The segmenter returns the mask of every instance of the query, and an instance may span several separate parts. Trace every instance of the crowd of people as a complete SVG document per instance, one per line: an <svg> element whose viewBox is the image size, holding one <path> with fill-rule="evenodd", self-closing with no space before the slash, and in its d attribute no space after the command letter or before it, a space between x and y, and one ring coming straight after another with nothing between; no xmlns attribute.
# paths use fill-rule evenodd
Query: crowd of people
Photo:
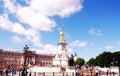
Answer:
<svg viewBox="0 0 120 76"><path fill-rule="evenodd" d="M76 76L98 76L98 74L99 70L96 68L85 66L80 67L82 66L76 66L75 70L76 74Z"/></svg>
<svg viewBox="0 0 120 76"><path fill-rule="evenodd" d="M15 76L16 74L16 69L11 67L9 68L0 69L0 76Z"/></svg>
<svg viewBox="0 0 120 76"><path fill-rule="evenodd" d="M9 67L2 69L0 67L0 76L18 76L19 73L19 76L27 76L25 75L31 76L31 73L29 69L21 68L18 72L15 68Z"/></svg>

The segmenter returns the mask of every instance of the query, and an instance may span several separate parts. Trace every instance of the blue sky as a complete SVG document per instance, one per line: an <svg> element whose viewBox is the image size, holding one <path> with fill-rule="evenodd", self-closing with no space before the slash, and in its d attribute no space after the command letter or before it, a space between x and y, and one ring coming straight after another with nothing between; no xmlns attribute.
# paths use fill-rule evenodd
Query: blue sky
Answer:
<svg viewBox="0 0 120 76"><path fill-rule="evenodd" d="M45 1L39 0L0 0L0 36L1 34L0 41L0 48L8 50L22 51L25 44L29 45L31 50L34 50L39 53L55 53L57 50L57 44L59 40L59 32L64 30L66 42L68 43L67 48L68 53L69 55L74 53L75 52L79 55L77 56L83 58L86 60L91 59L89 58L95 57L104 51L108 51L112 52L119 51L120 49L120 33L119 35L120 29L119 31L120 25L120 0L43 0Z"/></svg>

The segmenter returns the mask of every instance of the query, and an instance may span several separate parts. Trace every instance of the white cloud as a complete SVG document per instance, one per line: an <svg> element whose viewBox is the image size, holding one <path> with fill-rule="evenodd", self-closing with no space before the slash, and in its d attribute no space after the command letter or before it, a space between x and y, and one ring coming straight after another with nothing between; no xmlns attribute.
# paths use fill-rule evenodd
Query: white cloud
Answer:
<svg viewBox="0 0 120 76"><path fill-rule="evenodd" d="M3 0L4 4L4 13L0 15L0 28L8 31L13 32L19 36L24 36L26 40L28 40L32 42L35 46L38 46L44 48L43 42L42 44L41 42L41 38L40 31L52 31L57 25L57 24L53 18L54 16L58 16L62 18L67 17L68 17L76 12L80 11L82 9L81 0L25 0L25 1L27 5L23 6L18 3L14 0ZM14 21L13 23L12 19L7 15L13 15L16 19L18 21ZM85 45L84 41L80 46L85 46ZM17 42L17 37L16 37L12 39L16 39ZM48 46L49 45L45 45L45 47L48 47ZM54 46L49 46L49 47L53 47ZM20 40L18 37L18 41ZM23 25L24 24L26 25Z"/></svg>
<svg viewBox="0 0 120 76"><path fill-rule="evenodd" d="M59 51L57 46L49 44L46 44L44 48L45 53L55 54L56 53Z"/></svg>
<svg viewBox="0 0 120 76"><path fill-rule="evenodd" d="M36 30L45 31L51 31L53 27L54 28L56 26L56 22L52 19L51 19L48 17L44 15L41 15L41 13L38 13L32 10L30 9L32 8L29 8L25 7L27 8L22 8L18 10L17 15L18 19L22 22L27 24L32 28ZM25 14L26 13L28 14Z"/></svg>
<svg viewBox="0 0 120 76"><path fill-rule="evenodd" d="M8 48L5 48L4 52L5 51L12 51L12 52L16 51L16 50Z"/></svg>
<svg viewBox="0 0 120 76"><path fill-rule="evenodd" d="M51 54L56 54L61 52L61 50L59 50L58 46L50 44L45 44L47 45L44 45L43 49L38 49L34 48L30 49L33 50L34 52L34 50L38 53ZM67 47L67 53L69 53L73 52L73 49L69 47Z"/></svg>
<svg viewBox="0 0 120 76"><path fill-rule="evenodd" d="M98 36L102 36L101 30L92 28L90 29L89 29L88 33L91 35Z"/></svg>
<svg viewBox="0 0 120 76"><path fill-rule="evenodd" d="M35 48L34 48L29 49L36 52L37 53L41 53L39 54L44 53L45 53L44 50L42 50Z"/></svg>
<svg viewBox="0 0 120 76"><path fill-rule="evenodd" d="M48 44L44 45L44 46L42 50L38 49L37 52L38 53L53 54L55 54L59 51L57 46L51 44ZM36 50L36 49L35 48L35 50Z"/></svg>
<svg viewBox="0 0 120 76"><path fill-rule="evenodd" d="M67 49L68 53L74 52L73 51L73 49L69 47L67 47Z"/></svg>
<svg viewBox="0 0 120 76"><path fill-rule="evenodd" d="M28 25L35 29L38 29L42 31L52 31L50 30L56 26L56 22L51 18L49 17L52 17L56 15L60 16L61 17L65 17L70 15L76 12L77 11L81 10L82 6L79 0L63 0L65 1L61 0L49 0L51 1L47 0L48 1L44 0L45 1L41 0L32 0L28 2L29 6L19 8L16 14L17 14L18 19L22 22L28 24L30 24Z"/></svg>
<svg viewBox="0 0 120 76"><path fill-rule="evenodd" d="M15 14L15 15L18 19L19 21L27 24L33 28L36 29L43 31L51 31L56 25L56 23L51 17L58 15L58 16L63 17L69 16L74 13L82 9L81 1L79 0L63 0L65 1L61 0L43 0L45 1L41 0L26 0L25 3L26 1L28 5L26 6L21 6L16 2L12 0L4 0L4 7L6 11L7 9L9 13Z"/></svg>
<svg viewBox="0 0 120 76"><path fill-rule="evenodd" d="M44 52L44 53L51 54L55 54L59 52L61 52L61 50L59 50L58 46L50 44L46 44L45 46L44 44L44 50L43 48ZM74 52L73 51L73 49L69 47L66 48L67 52L68 53Z"/></svg>
<svg viewBox="0 0 120 76"><path fill-rule="evenodd" d="M3 30L7 30L18 34L24 34L26 30L24 28L22 25L16 22L14 23L10 21L7 14L2 14L0 17L0 28L5 29Z"/></svg>
<svg viewBox="0 0 120 76"><path fill-rule="evenodd" d="M16 12L18 7L15 6L15 0L2 0L4 1L4 5L5 11L7 14L8 12L15 13Z"/></svg>
<svg viewBox="0 0 120 76"><path fill-rule="evenodd" d="M115 52L120 51L120 49L117 49L113 50L113 52Z"/></svg>
<svg viewBox="0 0 120 76"><path fill-rule="evenodd" d="M58 31L62 31L62 28L60 27L57 28Z"/></svg>
<svg viewBox="0 0 120 76"><path fill-rule="evenodd" d="M115 48L114 47L110 45L109 46L105 46L106 51L107 50L111 50Z"/></svg>
<svg viewBox="0 0 120 76"><path fill-rule="evenodd" d="M32 8L34 10L38 11L38 13L40 13L44 15L51 16L57 15L63 17L69 16L70 15L76 12L77 11L81 10L82 6L80 0L49 0L51 1L47 0L42 1L44 0L32 0L28 3L30 4L30 8Z"/></svg>
<svg viewBox="0 0 120 76"><path fill-rule="evenodd" d="M20 24L16 22L14 23L10 21L7 15L8 14L4 14L0 16L0 21L1 19L0 24L0 28L4 29L5 30L13 32L19 35L22 35L26 37L26 39L32 42L33 42L34 45L38 46L43 47L42 43L40 41L40 36L38 32L39 31L37 31L33 29L26 29Z"/></svg>
<svg viewBox="0 0 120 76"><path fill-rule="evenodd" d="M86 47L88 43L85 41L76 40L72 42L71 41L70 46L75 47L73 46L82 47L80 48Z"/></svg>
<svg viewBox="0 0 120 76"><path fill-rule="evenodd" d="M13 36L12 41L12 42L17 43L22 43L22 39L21 38L17 36Z"/></svg>
<svg viewBox="0 0 120 76"><path fill-rule="evenodd" d="M32 37L32 40L31 40L34 44L36 46L43 47L44 46L40 41L39 39L41 38L38 36L35 37Z"/></svg>

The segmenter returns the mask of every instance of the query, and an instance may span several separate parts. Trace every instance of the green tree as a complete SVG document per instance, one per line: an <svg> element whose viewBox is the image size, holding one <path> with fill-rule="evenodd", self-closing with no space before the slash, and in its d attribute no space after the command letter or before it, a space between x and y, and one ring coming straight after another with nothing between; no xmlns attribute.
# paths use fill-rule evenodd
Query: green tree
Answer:
<svg viewBox="0 0 120 76"><path fill-rule="evenodd" d="M120 51L116 52L113 53L113 58L112 62L113 64L111 65L116 66L120 66Z"/></svg>
<svg viewBox="0 0 120 76"><path fill-rule="evenodd" d="M85 60L81 58L77 58L77 59L74 64L76 65L80 65L80 66L84 65L85 61Z"/></svg>
<svg viewBox="0 0 120 76"><path fill-rule="evenodd" d="M91 65L96 66L97 65L96 60L97 59L92 58L88 60L86 64L88 64L89 66L93 66Z"/></svg>
<svg viewBox="0 0 120 76"><path fill-rule="evenodd" d="M96 59L98 66L105 67L103 66L108 67L109 67L113 59L113 56L111 52L103 52L103 53L98 55L96 58Z"/></svg>
<svg viewBox="0 0 120 76"><path fill-rule="evenodd" d="M120 68L120 51L115 52L113 53L104 51L103 53L102 53L97 56L96 56L95 60L94 58L89 59L89 62L88 60L86 64L91 65L96 65L102 67L106 66L104 67L114 66L119 66Z"/></svg>

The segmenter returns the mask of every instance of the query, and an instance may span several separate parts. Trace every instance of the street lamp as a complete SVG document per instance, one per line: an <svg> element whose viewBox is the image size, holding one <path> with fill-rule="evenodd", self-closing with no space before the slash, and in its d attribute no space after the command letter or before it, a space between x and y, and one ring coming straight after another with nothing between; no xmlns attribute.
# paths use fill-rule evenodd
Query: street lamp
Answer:
<svg viewBox="0 0 120 76"><path fill-rule="evenodd" d="M24 64L21 76L27 76L27 60L26 62L27 58L26 54L29 48L26 44L24 48L23 47L24 51L23 49L24 53Z"/></svg>

